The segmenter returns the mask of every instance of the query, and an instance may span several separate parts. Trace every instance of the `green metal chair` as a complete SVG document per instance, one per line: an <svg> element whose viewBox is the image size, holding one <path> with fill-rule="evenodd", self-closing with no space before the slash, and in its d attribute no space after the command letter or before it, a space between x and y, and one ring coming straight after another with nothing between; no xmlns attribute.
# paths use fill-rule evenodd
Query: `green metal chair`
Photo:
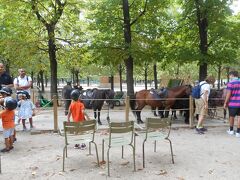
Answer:
<svg viewBox="0 0 240 180"><path fill-rule="evenodd" d="M169 141L170 145L171 154L172 158L172 163L174 164L173 152L172 147L172 143L169 137L171 129L171 119L167 118L160 118L162 119L156 118L147 118L146 121L146 129L145 138L143 142L143 168L145 168L145 142L148 140L153 140L154 142L154 152L156 152L156 141L159 140L165 140Z"/></svg>
<svg viewBox="0 0 240 180"><path fill-rule="evenodd" d="M114 122L109 123L109 138L107 138L103 139L102 146L102 161L104 161L104 146L105 142L108 146L107 155L107 162L108 172L108 176L110 176L110 159L109 161L110 148L114 147L118 147L121 146L122 148L122 159L123 157L124 147L125 145L129 145L131 146L133 151L133 155L134 171L136 171L135 156L135 141L134 122L132 121L128 121L130 122L122 122L118 123Z"/></svg>
<svg viewBox="0 0 240 180"><path fill-rule="evenodd" d="M89 154L91 154L91 143L93 143L95 145L97 161L98 166L99 166L99 162L98 151L96 143L94 142L96 127L96 120L87 120L89 121L77 122L68 122L64 121L63 123L64 129L65 145L63 149L63 170L64 172L65 164L65 157L67 157L67 147L69 144L88 143L89 143Z"/></svg>

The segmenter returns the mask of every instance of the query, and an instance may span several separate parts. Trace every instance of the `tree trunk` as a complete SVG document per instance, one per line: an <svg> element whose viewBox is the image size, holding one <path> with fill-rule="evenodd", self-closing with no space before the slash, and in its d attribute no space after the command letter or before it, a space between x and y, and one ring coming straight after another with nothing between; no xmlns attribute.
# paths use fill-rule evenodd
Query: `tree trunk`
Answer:
<svg viewBox="0 0 240 180"><path fill-rule="evenodd" d="M41 91L44 92L45 91L44 84L44 72L41 70L39 73L40 77Z"/></svg>
<svg viewBox="0 0 240 180"><path fill-rule="evenodd" d="M199 63L200 67L199 68L199 81L200 81L204 80L207 76L207 62L206 57L208 50L208 27L207 12L206 10L202 11L199 9L201 9L200 5L199 0L195 0L196 7L197 19L199 32L200 42L199 48L202 56Z"/></svg>
<svg viewBox="0 0 240 180"><path fill-rule="evenodd" d="M34 74L32 70L31 73L32 83L31 88L33 88L34 78Z"/></svg>
<svg viewBox="0 0 240 180"><path fill-rule="evenodd" d="M111 90L114 90L114 76L112 75L111 74L110 79Z"/></svg>
<svg viewBox="0 0 240 180"><path fill-rule="evenodd" d="M120 92L122 92L122 65L120 63L119 67L119 71L120 83Z"/></svg>
<svg viewBox="0 0 240 180"><path fill-rule="evenodd" d="M218 90L220 90L221 86L221 65L219 65L218 68Z"/></svg>
<svg viewBox="0 0 240 180"><path fill-rule="evenodd" d="M48 78L46 74L45 75L45 87L47 87L48 83Z"/></svg>
<svg viewBox="0 0 240 180"><path fill-rule="evenodd" d="M56 51L55 38L55 34L54 29L55 31L55 26L53 25L49 25L48 27L47 25L48 37L48 50L50 62L51 76L51 85L50 89L51 93L51 97L53 97L53 95L57 95L57 68Z"/></svg>
<svg viewBox="0 0 240 180"><path fill-rule="evenodd" d="M87 86L90 86L90 79L91 78L87 77Z"/></svg>
<svg viewBox="0 0 240 180"><path fill-rule="evenodd" d="M75 70L75 74L76 82L77 86L79 86L79 71L77 70Z"/></svg>
<svg viewBox="0 0 240 180"><path fill-rule="evenodd" d="M155 89L158 89L158 85L157 74L157 66L155 62L153 67L154 75L154 83Z"/></svg>
<svg viewBox="0 0 240 180"><path fill-rule="evenodd" d="M148 71L147 63L145 63L144 74L144 79L145 89L147 90L148 76L147 69Z"/></svg>
<svg viewBox="0 0 240 180"><path fill-rule="evenodd" d="M131 35L131 27L130 22L129 5L128 0L122 0L123 4L123 8L124 24L124 34L125 46L125 50L128 51L131 45L131 40L132 42ZM129 98L133 98L134 96L134 87L133 70L133 59L130 53L129 54L127 59L125 59L126 72L127 90L127 95L131 97Z"/></svg>

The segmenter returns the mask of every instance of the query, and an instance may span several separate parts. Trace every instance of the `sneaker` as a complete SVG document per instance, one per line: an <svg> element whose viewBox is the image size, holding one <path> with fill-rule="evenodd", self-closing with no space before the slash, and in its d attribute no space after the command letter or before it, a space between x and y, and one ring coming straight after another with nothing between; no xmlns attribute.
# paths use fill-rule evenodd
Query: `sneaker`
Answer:
<svg viewBox="0 0 240 180"><path fill-rule="evenodd" d="M84 144L81 144L80 149L82 150L86 149L86 144L82 143Z"/></svg>
<svg viewBox="0 0 240 180"><path fill-rule="evenodd" d="M234 130L230 131L232 130L227 130L227 133L230 135L234 135Z"/></svg>
<svg viewBox="0 0 240 180"><path fill-rule="evenodd" d="M202 130L200 131L207 131L207 129L203 127L198 129Z"/></svg>
<svg viewBox="0 0 240 180"><path fill-rule="evenodd" d="M204 131L202 131L202 128L196 128L197 133L200 134L204 134Z"/></svg>
<svg viewBox="0 0 240 180"><path fill-rule="evenodd" d="M75 144L74 149L80 149L80 144Z"/></svg>
<svg viewBox="0 0 240 180"><path fill-rule="evenodd" d="M26 126L25 129L24 127L22 131L26 132L27 130Z"/></svg>
<svg viewBox="0 0 240 180"><path fill-rule="evenodd" d="M237 133L235 134L237 138L240 138L240 133Z"/></svg>

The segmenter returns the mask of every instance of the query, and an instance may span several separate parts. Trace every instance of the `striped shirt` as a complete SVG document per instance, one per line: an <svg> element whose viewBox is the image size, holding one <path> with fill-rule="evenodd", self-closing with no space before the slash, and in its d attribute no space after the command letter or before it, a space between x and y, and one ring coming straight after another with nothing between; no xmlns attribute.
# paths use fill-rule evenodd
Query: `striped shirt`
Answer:
<svg viewBox="0 0 240 180"><path fill-rule="evenodd" d="M240 80L236 79L233 80L227 84L227 90L231 91L231 95L228 106L232 108L240 108Z"/></svg>

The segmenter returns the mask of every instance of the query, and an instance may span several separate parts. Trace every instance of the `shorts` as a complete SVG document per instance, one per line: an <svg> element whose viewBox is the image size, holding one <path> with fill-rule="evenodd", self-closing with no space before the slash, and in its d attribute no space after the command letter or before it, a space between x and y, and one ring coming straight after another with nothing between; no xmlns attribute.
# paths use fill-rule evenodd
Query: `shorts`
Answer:
<svg viewBox="0 0 240 180"><path fill-rule="evenodd" d="M5 138L9 138L9 137L14 135L14 129L16 128L10 128L8 129L3 129L3 137Z"/></svg>
<svg viewBox="0 0 240 180"><path fill-rule="evenodd" d="M203 99L201 98L197 99L195 99L195 106L196 104L195 114L200 114L198 115L206 116L208 112L208 109L205 108L205 104Z"/></svg>
<svg viewBox="0 0 240 180"><path fill-rule="evenodd" d="M240 116L240 108L234 108L230 107L228 108L229 112L229 116L231 117Z"/></svg>

